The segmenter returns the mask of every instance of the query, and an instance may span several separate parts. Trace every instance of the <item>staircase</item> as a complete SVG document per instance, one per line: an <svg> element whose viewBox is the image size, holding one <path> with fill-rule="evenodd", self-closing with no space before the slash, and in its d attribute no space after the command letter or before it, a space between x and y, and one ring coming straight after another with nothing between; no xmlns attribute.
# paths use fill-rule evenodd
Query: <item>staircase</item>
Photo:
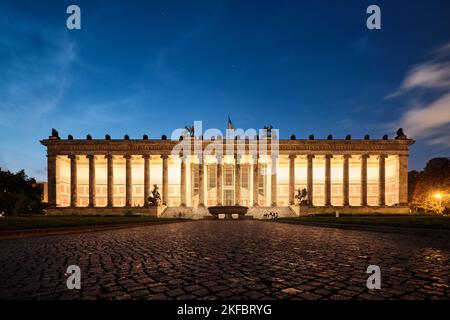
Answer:
<svg viewBox="0 0 450 320"><path fill-rule="evenodd" d="M264 214L271 212L274 213L278 213L278 218L287 217L293 217L297 216L293 210L289 207L288 206L284 207L273 207L271 206L267 207L250 207L247 213L248 216L253 216L254 219L264 219Z"/></svg>
<svg viewBox="0 0 450 320"><path fill-rule="evenodd" d="M175 218L198 219L203 219L204 215L209 215L207 208L203 207L195 207L197 208L187 207L176 206L172 207L173 206L169 207L168 207L164 210L160 216L160 218Z"/></svg>

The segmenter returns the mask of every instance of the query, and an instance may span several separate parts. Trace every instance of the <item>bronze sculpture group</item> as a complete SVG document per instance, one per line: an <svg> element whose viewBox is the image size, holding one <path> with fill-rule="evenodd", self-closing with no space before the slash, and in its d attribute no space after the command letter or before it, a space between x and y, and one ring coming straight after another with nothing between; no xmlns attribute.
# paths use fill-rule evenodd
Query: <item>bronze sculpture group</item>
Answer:
<svg viewBox="0 0 450 320"><path fill-rule="evenodd" d="M155 183L153 186L153 191L152 189L151 195L147 200L149 204L149 205L154 206L160 205L159 204L161 200L160 191L159 193L159 188Z"/></svg>

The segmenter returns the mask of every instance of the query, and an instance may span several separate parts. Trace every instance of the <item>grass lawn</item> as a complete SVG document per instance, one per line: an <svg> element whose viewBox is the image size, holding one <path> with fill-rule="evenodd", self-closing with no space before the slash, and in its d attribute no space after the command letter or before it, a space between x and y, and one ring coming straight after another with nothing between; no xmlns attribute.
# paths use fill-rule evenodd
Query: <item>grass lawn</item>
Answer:
<svg viewBox="0 0 450 320"><path fill-rule="evenodd" d="M284 218L277 219L273 221L284 223L312 223L310 222L329 224L353 224L357 225L380 226L400 227L417 228L426 228L450 230L450 216L342 216L338 218L331 216L308 216L306 217Z"/></svg>
<svg viewBox="0 0 450 320"><path fill-rule="evenodd" d="M70 216L65 217L43 216L14 216L12 217L6 217L0 218L0 231L22 230L31 229L66 227L89 226L109 225L116 224L153 223L157 224L184 221L188 221L185 219L159 219L151 217L139 216L122 216L106 217L96 216L92 217Z"/></svg>

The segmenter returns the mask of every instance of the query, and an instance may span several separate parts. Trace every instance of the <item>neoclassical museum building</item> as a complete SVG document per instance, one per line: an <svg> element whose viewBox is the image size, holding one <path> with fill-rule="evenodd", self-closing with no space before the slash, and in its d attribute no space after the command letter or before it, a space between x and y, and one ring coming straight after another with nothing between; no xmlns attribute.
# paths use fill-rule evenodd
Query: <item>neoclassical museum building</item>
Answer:
<svg viewBox="0 0 450 320"><path fill-rule="evenodd" d="M274 210L282 216L293 216L301 214L332 213L336 211L344 213L407 213L408 160L409 146L415 142L405 136L401 128L392 139L386 135L380 139L372 139L367 135L362 139L354 139L350 136L337 140L330 135L324 139L318 139L311 135L306 139L297 139L293 134L290 139L277 139L276 153L270 152L275 138L266 128L267 136L256 139L242 139L210 138L182 136L178 139L167 139L165 135L158 139L149 139L146 134L140 139L131 139L126 135L121 139L113 139L107 134L104 139L94 139L89 135L84 139L75 139L70 135L63 140L55 129L49 138L40 142L47 148L48 168L48 214L145 214L148 210L147 200L156 184L160 192L161 200L156 214L161 217L179 217L202 218L208 215L208 206L249 206L248 214L258 219L268 210ZM307 191L307 204L303 211L296 200L296 193L304 187ZM201 153L219 141L227 146L228 152ZM197 151L192 154L174 151L181 142L189 146L197 145ZM265 154L250 152L262 148L262 143L269 152Z"/></svg>

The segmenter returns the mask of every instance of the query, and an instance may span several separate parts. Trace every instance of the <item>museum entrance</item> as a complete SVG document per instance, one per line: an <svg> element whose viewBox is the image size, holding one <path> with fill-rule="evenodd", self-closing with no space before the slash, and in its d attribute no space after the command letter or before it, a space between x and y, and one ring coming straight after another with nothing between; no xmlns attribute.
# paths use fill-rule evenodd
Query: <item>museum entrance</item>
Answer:
<svg viewBox="0 0 450 320"><path fill-rule="evenodd" d="M224 190L224 205L226 206L230 206L234 205L234 191L232 190Z"/></svg>

